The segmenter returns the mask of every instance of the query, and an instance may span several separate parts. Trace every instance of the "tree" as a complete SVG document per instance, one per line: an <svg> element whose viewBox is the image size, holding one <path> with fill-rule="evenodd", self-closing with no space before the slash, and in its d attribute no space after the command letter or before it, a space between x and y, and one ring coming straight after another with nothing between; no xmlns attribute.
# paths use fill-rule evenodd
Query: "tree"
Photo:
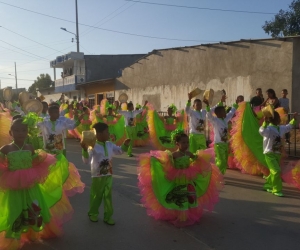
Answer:
<svg viewBox="0 0 300 250"><path fill-rule="evenodd" d="M289 6L289 10L285 11L281 9L278 14L276 14L272 21L266 21L264 25L262 27L266 33L271 35L272 37L276 37L281 36L281 31L284 36L291 36L300 35L300 0L293 0L291 4Z"/></svg>
<svg viewBox="0 0 300 250"><path fill-rule="evenodd" d="M33 94L36 94L36 90L37 88L40 89L49 88L53 83L53 82L50 75L48 74L40 74L40 75L28 89L28 93L29 92Z"/></svg>

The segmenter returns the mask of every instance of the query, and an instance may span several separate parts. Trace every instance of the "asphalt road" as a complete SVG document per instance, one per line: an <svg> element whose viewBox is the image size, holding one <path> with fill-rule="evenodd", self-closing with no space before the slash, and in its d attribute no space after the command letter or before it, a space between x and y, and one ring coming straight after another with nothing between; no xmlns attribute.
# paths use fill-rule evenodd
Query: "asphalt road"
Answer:
<svg viewBox="0 0 300 250"><path fill-rule="evenodd" d="M52 250L70 249L74 250L113 249L174 250L194 249L209 250L213 249L222 250L250 250L254 249L291 250L300 249L299 227L300 223L300 190L284 185L284 192L286 196L282 198L274 196L262 190L264 180L260 177L249 176L233 170L228 170L225 176L226 185L220 195L220 200L212 213L205 212L199 223L189 227L179 229L166 222L155 220L147 215L145 210L141 205L137 181L136 168L137 162L135 158L128 158L125 154L114 159L113 164L114 172L113 193L115 226L108 226L102 222L102 209L97 223L90 222L87 215L89 200L89 192L91 181L89 167L81 162L81 150L78 143L73 140L67 140L68 148L67 156L78 168L86 187L84 193L71 198L71 202L75 211L73 219L64 225L65 233L63 237L25 245L23 250L35 250L39 249ZM150 148L134 149L135 155L149 151Z"/></svg>

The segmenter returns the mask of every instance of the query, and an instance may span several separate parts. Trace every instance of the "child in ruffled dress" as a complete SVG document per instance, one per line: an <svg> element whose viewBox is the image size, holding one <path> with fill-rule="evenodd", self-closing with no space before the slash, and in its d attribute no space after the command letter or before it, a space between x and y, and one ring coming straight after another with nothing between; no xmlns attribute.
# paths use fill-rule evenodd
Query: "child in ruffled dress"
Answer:
<svg viewBox="0 0 300 250"><path fill-rule="evenodd" d="M65 187L73 187L67 190L74 193L83 191L84 183L80 186L75 183L71 183L74 179L71 173L67 179L63 180L61 172L61 163L56 160L54 156L47 154L42 151L34 151L33 146L26 144L26 140L28 133L28 129L27 125L23 123L24 118L15 117L11 125L10 134L13 138L13 142L4 146L0 150L0 249L20 249L25 242L38 240L40 238L50 238L58 236L62 234L62 224L71 218L73 211L72 207L67 197L67 191Z"/></svg>
<svg viewBox="0 0 300 250"><path fill-rule="evenodd" d="M189 139L183 130L175 130L172 134L172 138L176 143L178 150L172 153L169 151L150 151L150 153L140 155L138 172L139 186L142 197L142 204L146 207L148 215L160 220L166 220L179 227L191 225L200 220L204 209L212 210L215 204L218 200L218 195L223 185L223 177L218 168L210 164L210 155L202 151L197 151L196 155L188 151L189 145Z"/></svg>

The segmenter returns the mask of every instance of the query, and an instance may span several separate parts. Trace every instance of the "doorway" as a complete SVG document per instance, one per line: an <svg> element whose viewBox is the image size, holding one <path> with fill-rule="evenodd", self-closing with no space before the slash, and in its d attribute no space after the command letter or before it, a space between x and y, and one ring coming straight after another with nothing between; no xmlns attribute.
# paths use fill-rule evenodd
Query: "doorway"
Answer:
<svg viewBox="0 0 300 250"><path fill-rule="evenodd" d="M97 94L97 105L100 105L101 101L103 100L104 96L103 94Z"/></svg>

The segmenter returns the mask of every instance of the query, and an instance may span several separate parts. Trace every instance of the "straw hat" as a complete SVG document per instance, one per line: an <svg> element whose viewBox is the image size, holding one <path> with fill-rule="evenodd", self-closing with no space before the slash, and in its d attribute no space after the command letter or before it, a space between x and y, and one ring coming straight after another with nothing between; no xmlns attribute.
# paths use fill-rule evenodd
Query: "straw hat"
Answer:
<svg viewBox="0 0 300 250"><path fill-rule="evenodd" d="M27 101L22 105L24 112L25 110L25 113L33 112L38 114L42 112L43 108L43 106L41 102L37 100L32 99Z"/></svg>
<svg viewBox="0 0 300 250"><path fill-rule="evenodd" d="M96 140L96 135L95 130L91 130L93 131L83 131L82 134L82 143L86 144L88 146L93 148L95 146Z"/></svg>
<svg viewBox="0 0 300 250"><path fill-rule="evenodd" d="M22 105L30 99L30 95L29 92L25 91L21 92L19 94L19 101L21 105Z"/></svg>
<svg viewBox="0 0 300 250"><path fill-rule="evenodd" d="M262 109L262 112L264 116L268 118L272 117L273 119L274 115L274 110L272 106L270 105L268 105Z"/></svg>
<svg viewBox="0 0 300 250"><path fill-rule="evenodd" d="M12 96L12 88L10 87L6 87L8 88L4 88L3 91L3 96L4 100L9 101L11 100Z"/></svg>
<svg viewBox="0 0 300 250"><path fill-rule="evenodd" d="M118 100L122 103L124 103L128 101L128 97L126 93L122 93L119 97Z"/></svg>
<svg viewBox="0 0 300 250"><path fill-rule="evenodd" d="M45 100L45 97L42 95L39 97L41 101Z"/></svg>
<svg viewBox="0 0 300 250"><path fill-rule="evenodd" d="M12 110L13 109L12 104L10 101L7 101L5 104L6 108L10 110Z"/></svg>
<svg viewBox="0 0 300 250"><path fill-rule="evenodd" d="M206 89L203 95L203 99L208 100L209 104L211 104L214 96L214 91L211 89L207 90Z"/></svg>
<svg viewBox="0 0 300 250"><path fill-rule="evenodd" d="M193 98L200 94L201 92L202 91L198 88L195 89L191 92L189 94L191 98Z"/></svg>

